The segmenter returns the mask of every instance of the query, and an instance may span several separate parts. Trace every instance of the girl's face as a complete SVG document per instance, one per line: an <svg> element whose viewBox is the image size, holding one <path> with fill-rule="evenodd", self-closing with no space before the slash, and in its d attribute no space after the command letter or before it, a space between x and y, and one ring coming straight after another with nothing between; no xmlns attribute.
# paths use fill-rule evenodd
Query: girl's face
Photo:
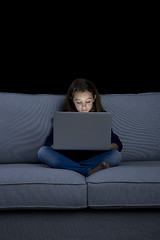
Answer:
<svg viewBox="0 0 160 240"><path fill-rule="evenodd" d="M93 103L94 101L92 93L88 91L82 92L76 91L74 94L73 101L78 112L87 112L91 111L92 107L93 107Z"/></svg>

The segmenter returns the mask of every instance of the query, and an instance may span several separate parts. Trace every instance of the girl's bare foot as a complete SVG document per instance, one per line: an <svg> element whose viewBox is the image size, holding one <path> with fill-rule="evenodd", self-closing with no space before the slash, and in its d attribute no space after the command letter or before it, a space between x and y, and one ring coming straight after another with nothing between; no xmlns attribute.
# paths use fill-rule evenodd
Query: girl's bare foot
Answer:
<svg viewBox="0 0 160 240"><path fill-rule="evenodd" d="M104 162L101 163L96 167L90 170L88 176L89 176L94 173L103 169L109 168L109 165Z"/></svg>

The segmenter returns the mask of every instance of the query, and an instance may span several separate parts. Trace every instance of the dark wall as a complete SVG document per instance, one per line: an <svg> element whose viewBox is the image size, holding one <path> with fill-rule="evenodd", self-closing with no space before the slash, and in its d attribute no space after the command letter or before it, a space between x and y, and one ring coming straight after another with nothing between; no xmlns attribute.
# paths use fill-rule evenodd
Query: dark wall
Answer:
<svg viewBox="0 0 160 240"><path fill-rule="evenodd" d="M156 25L149 26L146 22L140 25L140 22L126 25L127 21L122 25L118 25L118 21L108 32L105 24L102 28L98 24L96 30L93 23L93 29L89 31L90 25L80 33L81 24L75 33L74 26L69 33L68 25L63 28L59 28L56 32L45 28L41 29L39 24L39 30L37 27L27 28L28 24L22 28L19 24L15 25L10 21L4 32L1 45L1 84L0 91L9 92L18 92L34 94L38 93L61 94L65 94L72 81L77 78L86 78L93 82L96 86L100 93L129 93L152 92L160 91L159 81L160 77L159 72L159 66L157 56L159 57L157 50L159 45L156 29L152 27ZM15 26L18 26L16 30ZM55 30L53 26L52 30Z"/></svg>
<svg viewBox="0 0 160 240"><path fill-rule="evenodd" d="M152 92L160 91L159 83L158 79L158 75L156 67L145 62L142 64L135 60L125 59L119 59L111 62L107 61L102 61L98 62L97 60L93 61L90 60L89 63L82 61L81 64L78 60L76 65L76 63L67 59L63 60L57 63L51 60L47 60L49 61L35 59L35 60L28 59L28 61L20 60L21 59L14 61L13 58L11 62L7 62L3 70L2 82L0 91L7 92L17 92L33 94L45 93L54 94L66 94L66 93L71 82L77 78L85 78L93 82L96 86L100 93L129 93Z"/></svg>
<svg viewBox="0 0 160 240"><path fill-rule="evenodd" d="M119 50L117 48L113 51L103 52L101 48L99 51L94 50L89 52L81 51L70 52L63 49L55 52L53 51L45 53L41 51L40 52L32 48L28 49L9 49L3 60L1 74L1 91L8 92L19 92L35 94L36 93L65 94L72 81L77 78L86 78L93 82L97 87L100 93L135 93L160 91L159 80L159 68L157 60L152 54L139 49Z"/></svg>
<svg viewBox="0 0 160 240"><path fill-rule="evenodd" d="M0 91L13 92L36 93L65 94L71 82L77 78L86 78L94 82L100 93L136 93L143 92L160 91L159 84L160 75L159 74L159 30L158 11L156 14L156 7L153 12L150 5L146 6L138 4L130 7L122 4L108 8L92 4L88 6L79 4L78 7L72 6L69 13L64 6L58 9L44 12L30 6L20 9L13 11L12 7L3 9L4 16L2 17L1 32L1 38Z"/></svg>

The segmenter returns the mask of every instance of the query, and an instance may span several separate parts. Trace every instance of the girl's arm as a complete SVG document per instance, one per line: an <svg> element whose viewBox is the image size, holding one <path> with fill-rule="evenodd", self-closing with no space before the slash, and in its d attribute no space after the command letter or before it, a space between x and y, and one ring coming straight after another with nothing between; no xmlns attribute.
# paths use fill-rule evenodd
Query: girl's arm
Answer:
<svg viewBox="0 0 160 240"><path fill-rule="evenodd" d="M118 136L111 130L111 149L115 149L116 150L121 151L123 147L123 145Z"/></svg>
<svg viewBox="0 0 160 240"><path fill-rule="evenodd" d="M49 135L46 139L45 144L45 146L50 146L50 148L53 144L53 127Z"/></svg>

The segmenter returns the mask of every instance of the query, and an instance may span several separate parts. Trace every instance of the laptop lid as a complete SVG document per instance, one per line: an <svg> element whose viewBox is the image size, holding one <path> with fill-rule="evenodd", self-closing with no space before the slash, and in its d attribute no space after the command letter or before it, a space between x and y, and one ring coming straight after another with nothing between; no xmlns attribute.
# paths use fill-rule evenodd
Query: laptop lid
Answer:
<svg viewBox="0 0 160 240"><path fill-rule="evenodd" d="M53 120L53 148L56 150L109 150L111 145L111 124L112 120L111 117L111 113L107 112L55 112Z"/></svg>

